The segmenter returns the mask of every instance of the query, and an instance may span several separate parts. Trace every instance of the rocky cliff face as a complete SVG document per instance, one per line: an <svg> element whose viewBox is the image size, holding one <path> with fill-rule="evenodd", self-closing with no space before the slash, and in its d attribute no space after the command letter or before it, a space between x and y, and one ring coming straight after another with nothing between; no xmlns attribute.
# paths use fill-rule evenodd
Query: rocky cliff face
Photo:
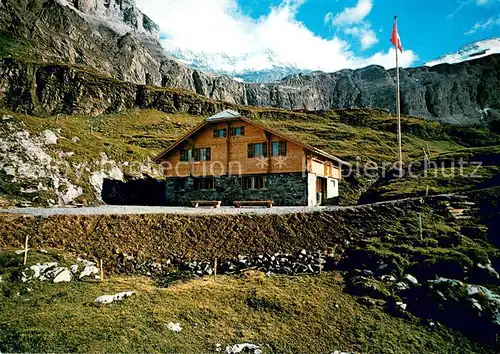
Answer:
<svg viewBox="0 0 500 354"><path fill-rule="evenodd" d="M489 112L500 109L500 95L496 87L500 86L500 56L496 55L476 60L452 65L444 64L430 68L425 67L401 69L401 107L404 114L428 118L449 123L464 124L478 123L488 118ZM337 107L342 108L364 107L371 108L386 108L395 112L395 70L387 71L377 65L355 70L344 70L333 73L315 73L308 75L295 75L284 79L277 84L259 85L246 85L247 104L270 106L294 109L321 110Z"/></svg>
<svg viewBox="0 0 500 354"><path fill-rule="evenodd" d="M120 80L138 83L145 83L147 79L151 84L161 85L161 61L168 60L157 39L159 32L158 27L137 9L131 0L4 0L0 2L0 35L5 42L15 42L11 51L2 54L25 60L50 63L67 63L91 68L103 74Z"/></svg>
<svg viewBox="0 0 500 354"><path fill-rule="evenodd" d="M190 90L210 98L236 104L274 107L290 109L323 110L334 108L384 108L395 112L394 95L395 90L394 71L386 71L382 67L374 66L356 70L344 70L333 73L317 72L305 75L292 75L276 83L262 84L247 84L235 81L226 76L215 76L188 67L171 58L162 48L158 40L158 27L135 7L133 0L1 0L0 5L0 39L9 44L6 55L0 50L4 57L9 55L24 61L68 63L126 82ZM500 55L496 55L453 65L442 64L431 68L426 67L401 69L402 113L450 123L463 124L479 123L497 115L500 107ZM10 81L10 100L23 101L25 97L13 97L16 87L23 83ZM57 74L52 72L50 80L57 80ZM32 72L15 74L30 77ZM44 89L36 88L37 96ZM1 79L6 84L6 76ZM48 105L58 106L55 102Z"/></svg>

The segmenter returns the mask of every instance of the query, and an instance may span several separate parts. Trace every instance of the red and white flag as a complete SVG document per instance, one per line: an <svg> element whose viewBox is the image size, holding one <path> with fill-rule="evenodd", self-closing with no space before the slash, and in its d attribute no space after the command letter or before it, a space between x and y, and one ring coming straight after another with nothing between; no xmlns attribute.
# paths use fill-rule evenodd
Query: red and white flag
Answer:
<svg viewBox="0 0 500 354"><path fill-rule="evenodd" d="M397 25L397 19L395 16L394 23L392 34L391 41L394 46L399 49L402 54L403 50L401 40L399 36Z"/></svg>

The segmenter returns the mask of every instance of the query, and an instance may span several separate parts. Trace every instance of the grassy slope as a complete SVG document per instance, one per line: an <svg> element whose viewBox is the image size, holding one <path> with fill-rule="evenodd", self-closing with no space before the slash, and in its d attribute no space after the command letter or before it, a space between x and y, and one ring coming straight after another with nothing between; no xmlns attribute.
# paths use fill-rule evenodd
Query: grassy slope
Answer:
<svg viewBox="0 0 500 354"><path fill-rule="evenodd" d="M332 272L320 276L286 277L266 277L261 273L248 273L240 277L223 276L193 280L175 284L166 289L157 288L152 279L141 277L112 277L103 283L75 282L64 284L33 283L13 286L3 282L0 297L0 351L5 352L72 352L169 352L190 353L213 352L217 343L224 345L247 342L263 345L264 352L317 353L339 350L362 352L385 352L408 353L422 352L445 353L454 352L469 353L482 351L477 344L470 342L462 336L443 327L433 330L421 327L416 320L405 320L389 316L382 309L361 307L353 297L343 292L342 279L338 273ZM94 306L92 302L97 296L129 290L137 291L137 295L121 303L103 307ZM180 322L184 329L179 333L173 333L165 327L170 322ZM31 292L26 291L27 287L33 288Z"/></svg>
<svg viewBox="0 0 500 354"><path fill-rule="evenodd" d="M331 111L327 113L298 120L296 116L291 116L287 119L281 120L264 120L265 124L273 128L278 129L314 146L341 157L350 162L355 161L359 158L361 162L373 161L378 162L394 162L397 152L397 143L395 131L395 119L389 114L380 110L358 110L345 110ZM404 117L404 126L410 130L413 126L413 133L408 133L403 136L403 150L405 159L412 159L421 158L423 149L428 143L432 152L439 153L463 148L457 141L452 132L443 131L443 126L437 123L413 117ZM428 131L431 139L423 139ZM415 125L420 129L414 129Z"/></svg>
<svg viewBox="0 0 500 354"><path fill-rule="evenodd" d="M36 133L45 129L60 130L60 135L64 137L57 146L51 147L53 151L75 152L73 156L65 158L71 163L76 163L95 160L103 152L118 162L131 161L143 161L152 157L202 121L203 117L184 114L168 114L154 110L132 109L124 112L94 117L61 115L57 117L43 118L14 114L16 119L25 123L28 130ZM368 161L383 162L393 162L397 152L396 147L395 122L391 115L381 110L344 110L321 112L317 114L296 112L283 114L283 111L254 108L252 112L253 118L272 128L278 129L299 140L324 150L351 162L359 161L364 164ZM471 147L500 144L500 136L490 133L485 128L457 128L411 117L404 117L403 128L407 133L403 136L403 148L406 161L420 160L423 154L422 149L428 145L431 153L436 155L461 150ZM356 180L357 185L344 183L343 203L355 203L361 191L374 181L361 179ZM76 143L70 139L75 136L81 139ZM0 110L0 114L12 114L8 111Z"/></svg>
<svg viewBox="0 0 500 354"><path fill-rule="evenodd" d="M455 168L435 168L430 170L426 173L419 173L418 177L409 177L401 179L394 179L376 188L380 195L380 199L384 200L412 196L425 195L427 188L429 195L466 191L480 188L485 184L500 176L500 166L487 166L479 167L464 167L463 169Z"/></svg>
<svg viewBox="0 0 500 354"><path fill-rule="evenodd" d="M495 146L466 148L439 154L431 155L431 160L435 162L426 170L413 169L414 175L406 175L402 178L392 178L372 186L368 192L370 196L369 200L385 200L424 195L428 191L429 195L465 191L500 185L500 145ZM461 161L473 163L469 165L460 166Z"/></svg>

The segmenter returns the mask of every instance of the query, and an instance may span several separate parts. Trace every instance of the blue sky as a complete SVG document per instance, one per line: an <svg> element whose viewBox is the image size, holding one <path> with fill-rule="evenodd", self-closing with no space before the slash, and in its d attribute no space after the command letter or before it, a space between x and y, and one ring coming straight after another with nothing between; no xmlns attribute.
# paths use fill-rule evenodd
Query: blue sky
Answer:
<svg viewBox="0 0 500 354"><path fill-rule="evenodd" d="M222 53L239 59L238 64L243 67L264 68L269 64L269 52L277 60L303 68L328 71L377 64L389 68L394 66L394 52L389 41L391 35L393 16L397 14L399 19L399 30L404 49L401 59L402 66L416 66L447 53L457 51L461 46L478 40L500 36L500 0L137 0L139 8L160 25L162 42L167 50L177 48L198 53L202 52L216 55ZM211 65L218 65L216 57Z"/></svg>
<svg viewBox="0 0 500 354"><path fill-rule="evenodd" d="M359 55L369 55L381 50L387 49L392 28L392 19L394 15L398 16L400 35L404 45L411 48L419 57L414 64L419 65L443 54L456 51L464 44L488 38L500 36L500 0L479 1L474 0L374 0L372 9L365 19L370 22L379 39L378 43L368 49L362 50L360 46L352 46L353 51ZM307 0L301 6L297 14L297 19L302 22L313 32L325 38L337 35L346 40L354 40L351 36L342 33L342 29L334 26L325 26L324 19L326 13L340 13L346 8L353 8L359 0ZM267 15L271 6L277 6L283 1L279 0L237 0L243 12L254 18ZM477 24L483 24L491 19L496 22L484 28L468 33Z"/></svg>

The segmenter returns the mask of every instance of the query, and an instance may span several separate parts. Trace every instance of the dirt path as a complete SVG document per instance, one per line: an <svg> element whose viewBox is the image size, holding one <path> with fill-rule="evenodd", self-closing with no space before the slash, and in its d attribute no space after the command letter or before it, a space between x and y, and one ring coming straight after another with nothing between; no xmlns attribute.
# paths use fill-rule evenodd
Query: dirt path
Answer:
<svg viewBox="0 0 500 354"><path fill-rule="evenodd" d="M112 205L90 207L72 208L67 207L53 208L10 208L0 209L0 214L4 213L37 216L70 215L130 215L153 214L188 215L218 215L267 214L289 214L310 213L343 209L361 208L369 206L384 204L395 204L404 201L420 199L424 197L413 197L400 199L376 202L371 204L367 204L354 206L320 206L310 207L302 206L280 207L267 208L265 207L249 207L237 208L225 206L215 209L211 207L201 207L197 208L187 207L168 207L146 206L110 206ZM450 193L430 196L430 198L443 197L448 197L459 193Z"/></svg>
<svg viewBox="0 0 500 354"><path fill-rule="evenodd" d="M95 207L69 208L22 208L0 209L0 213L18 214L38 216L69 215L129 215L152 214L192 215L206 215L223 214L228 215L251 214L287 214L308 213L331 210L335 210L346 207L333 206L317 207L275 207L271 208L259 207L238 208L230 207L221 207L216 209L209 207L189 208L191 207L161 207L139 206L99 206Z"/></svg>

